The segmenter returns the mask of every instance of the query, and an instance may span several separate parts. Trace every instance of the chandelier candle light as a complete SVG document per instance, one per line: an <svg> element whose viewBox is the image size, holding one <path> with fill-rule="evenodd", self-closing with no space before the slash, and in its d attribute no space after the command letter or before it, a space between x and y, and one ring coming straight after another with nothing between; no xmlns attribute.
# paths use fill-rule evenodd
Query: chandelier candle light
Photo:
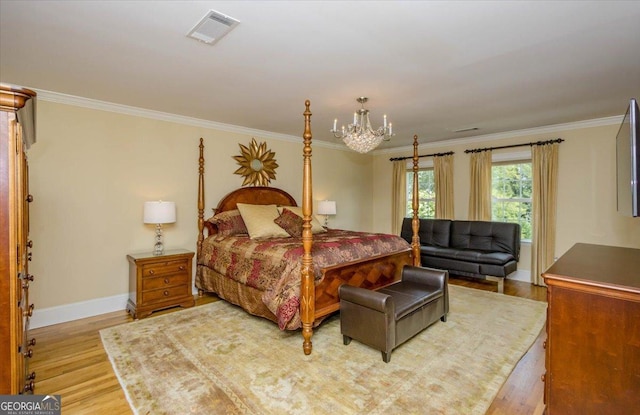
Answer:
<svg viewBox="0 0 640 415"><path fill-rule="evenodd" d="M162 224L171 223L176 223L176 211L175 202L161 201L150 201L144 203L144 207L143 220L145 224L156 224L156 243L155 243L153 255L158 256L164 254L164 247L162 239Z"/></svg>
<svg viewBox="0 0 640 415"><path fill-rule="evenodd" d="M337 128L337 119L334 119L333 129L330 130L336 138L342 139L345 144L351 149L363 154L375 149L382 141L389 141L393 135L392 127L392 123L387 124L387 115L383 116L383 126L374 131L372 127L369 118L369 110L364 108L364 104L368 101L368 97L360 97L356 99L363 107L354 113L353 122L346 127L343 125L340 131Z"/></svg>

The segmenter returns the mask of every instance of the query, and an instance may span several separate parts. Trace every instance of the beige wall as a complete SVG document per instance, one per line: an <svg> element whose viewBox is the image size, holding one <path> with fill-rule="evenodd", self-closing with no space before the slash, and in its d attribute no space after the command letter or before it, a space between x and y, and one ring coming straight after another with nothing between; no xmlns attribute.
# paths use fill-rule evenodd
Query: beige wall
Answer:
<svg viewBox="0 0 640 415"><path fill-rule="evenodd" d="M206 216L222 196L241 185L242 177L232 174L238 166L232 156L239 154L238 143L249 144L252 135L235 133L51 102L38 102L38 141L29 151L31 192L36 199L31 205L31 237L34 243L31 271L36 277L30 292L37 310L128 293L128 253L150 251L154 243L154 226L142 224L143 201L163 199L177 202L177 223L164 226L165 248L182 248L195 250L197 234L197 166L199 137L205 140ZM315 145L313 151L314 201L327 198L337 201L338 213L330 222L331 226L367 230L372 222L371 209L372 202L371 157ZM289 191L299 202L301 197L302 144L292 141L255 137L258 142L266 141L268 148L275 152L279 166L271 185ZM302 115L299 123L303 130Z"/></svg>
<svg viewBox="0 0 640 415"><path fill-rule="evenodd" d="M124 294L128 292L128 265L125 254L151 250L154 240L154 227L142 224L142 208L144 200L175 200L177 207L177 223L165 226L165 244L167 248L195 249L197 233L196 215L198 139L205 138L206 180L206 215L220 198L241 184L241 177L232 173L238 167L232 157L239 153L238 143L249 144L251 133L234 133L208 128L68 105L41 100L38 105L38 141L29 152L31 188L36 200L31 206L31 234L34 244L31 270L37 279L31 287L31 297L38 310ZM420 153L455 150L455 217L466 220L469 183L469 159L463 150L480 146L503 145L560 137L566 140L561 146L558 208L557 255L561 255L577 241L640 248L640 219L620 216L615 210L615 158L614 139L618 125L611 125L479 142L424 146ZM336 200L338 214L330 219L330 226L355 230L390 231L391 156L410 155L410 150L370 155L338 150L316 143L313 152L314 201L326 199ZM285 140L255 136L258 142L266 141L268 148L275 152L279 166L273 186L282 188L301 200L302 143ZM519 269L530 270L529 248L524 245Z"/></svg>
<svg viewBox="0 0 640 415"><path fill-rule="evenodd" d="M615 140L619 124L614 123L609 125L577 129L569 129L553 133L522 135L515 137L468 143L472 140L445 145L431 144L420 149L420 154L449 151L454 151L454 198L456 219L467 219L470 169L469 164L469 155L464 153L464 149L492 146L498 146L558 138L567 140L560 145L557 220L557 233L556 256L560 256L577 242L640 248L640 218L631 218L620 215L616 211ZM373 208L374 230L380 232L390 232L391 192L391 164L388 159L392 157L411 155L413 151L375 155L373 163L374 181L374 203ZM523 245L519 269L530 270L530 245ZM497 150L493 154L520 152L522 148Z"/></svg>

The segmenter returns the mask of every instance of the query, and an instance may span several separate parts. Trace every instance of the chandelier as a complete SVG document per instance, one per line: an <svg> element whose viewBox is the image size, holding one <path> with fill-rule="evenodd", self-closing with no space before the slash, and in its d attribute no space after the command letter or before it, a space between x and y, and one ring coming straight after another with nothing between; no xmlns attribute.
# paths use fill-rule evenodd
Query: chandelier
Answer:
<svg viewBox="0 0 640 415"><path fill-rule="evenodd" d="M389 141L393 135L391 123L387 124L387 118L385 114L383 124L384 125L375 130L371 127L371 123L369 119L369 110L364 108L364 104L368 101L368 97L360 97L356 100L363 106L358 111L354 113L353 122L346 127L343 125L341 130L337 130L337 119L334 119L333 129L330 130L336 138L342 139L345 144L351 149L360 153L366 153L374 149L383 141Z"/></svg>

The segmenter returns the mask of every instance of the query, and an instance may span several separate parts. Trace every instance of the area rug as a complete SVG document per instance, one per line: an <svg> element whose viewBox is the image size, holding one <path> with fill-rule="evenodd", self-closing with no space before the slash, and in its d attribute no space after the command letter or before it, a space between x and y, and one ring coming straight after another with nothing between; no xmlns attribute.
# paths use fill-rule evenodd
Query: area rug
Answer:
<svg viewBox="0 0 640 415"><path fill-rule="evenodd" d="M338 316L328 319L314 331L312 355L304 356L300 332L281 332L274 323L250 315L237 307L221 301L106 329L100 332L104 346L133 411L137 414L421 414L484 414L502 385L519 360L533 343L545 323L546 303L450 285L450 312L446 324L439 321L392 352L390 363L383 363L380 352L354 341L347 346L343 345Z"/></svg>

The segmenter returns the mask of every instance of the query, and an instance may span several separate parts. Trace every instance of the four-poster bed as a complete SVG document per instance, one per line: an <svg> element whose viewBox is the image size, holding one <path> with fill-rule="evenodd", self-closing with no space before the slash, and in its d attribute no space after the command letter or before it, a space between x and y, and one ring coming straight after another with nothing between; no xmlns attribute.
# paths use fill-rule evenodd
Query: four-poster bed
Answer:
<svg viewBox="0 0 640 415"><path fill-rule="evenodd" d="M300 211L294 198L282 189L261 186L240 188L226 195L218 204L211 219L204 220L204 146L202 138L199 146L198 227L196 285L200 293L211 292L232 303L239 305L252 314L264 317L278 323L281 329L302 328L304 354L311 354L313 327L339 308L338 287L347 284L372 289L378 289L399 280L404 265L419 265L420 258L419 251L416 190L413 195L414 219L413 223L414 237L410 247L400 236L320 229L312 227L312 200L310 103L307 99L304 113L305 125L304 129L302 206ZM301 237L251 239L245 234L236 235L230 229L239 227L238 210L246 205L277 206L282 216L298 209L302 225ZM417 137L414 137L414 176L417 175ZM269 278L279 270L285 276L278 283ZM337 248L344 238L348 247L344 252Z"/></svg>

